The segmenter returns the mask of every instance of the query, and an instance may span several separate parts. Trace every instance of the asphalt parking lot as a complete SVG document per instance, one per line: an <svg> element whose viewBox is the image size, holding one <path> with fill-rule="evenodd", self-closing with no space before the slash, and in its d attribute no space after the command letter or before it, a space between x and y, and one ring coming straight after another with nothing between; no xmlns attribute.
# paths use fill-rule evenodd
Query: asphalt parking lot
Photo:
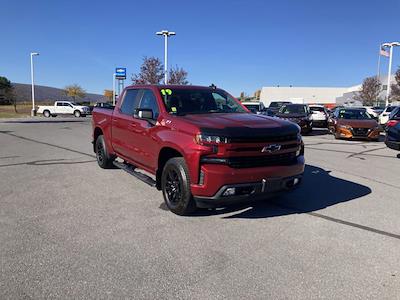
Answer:
<svg viewBox="0 0 400 300"><path fill-rule="evenodd" d="M55 118L50 120L39 118L34 121L25 120L0 121L0 299L74 298L119 298L154 299L158 298L201 299L308 299L315 298L342 299L400 299L400 159L381 142L339 141L321 131L305 138L307 164L303 185L292 193L270 200L218 210L203 210L191 217L179 217L166 210L160 192L120 170L103 170L98 167L91 146L91 119Z"/></svg>

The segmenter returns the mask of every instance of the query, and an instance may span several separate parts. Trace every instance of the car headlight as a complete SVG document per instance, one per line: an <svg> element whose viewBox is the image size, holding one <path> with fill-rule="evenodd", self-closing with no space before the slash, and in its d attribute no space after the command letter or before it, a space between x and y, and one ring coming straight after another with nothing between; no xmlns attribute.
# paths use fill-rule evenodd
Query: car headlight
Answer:
<svg viewBox="0 0 400 300"><path fill-rule="evenodd" d="M341 129L345 129L350 130L353 128L351 126L347 125L339 125L337 126Z"/></svg>
<svg viewBox="0 0 400 300"><path fill-rule="evenodd" d="M228 138L220 136L203 134L197 134L195 138L197 144L203 145L208 144L208 145L213 144L225 144L229 142Z"/></svg>

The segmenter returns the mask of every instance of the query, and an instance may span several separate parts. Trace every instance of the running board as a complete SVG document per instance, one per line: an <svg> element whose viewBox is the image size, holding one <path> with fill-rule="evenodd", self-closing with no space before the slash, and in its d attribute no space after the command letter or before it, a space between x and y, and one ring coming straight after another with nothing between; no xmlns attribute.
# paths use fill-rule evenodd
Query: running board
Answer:
<svg viewBox="0 0 400 300"><path fill-rule="evenodd" d="M151 186L154 187L156 186L156 181L154 181L151 177L144 174L135 170L136 168L133 166L129 164L117 162L118 161L115 161L113 162L114 166L115 166L123 170L132 175L138 179Z"/></svg>

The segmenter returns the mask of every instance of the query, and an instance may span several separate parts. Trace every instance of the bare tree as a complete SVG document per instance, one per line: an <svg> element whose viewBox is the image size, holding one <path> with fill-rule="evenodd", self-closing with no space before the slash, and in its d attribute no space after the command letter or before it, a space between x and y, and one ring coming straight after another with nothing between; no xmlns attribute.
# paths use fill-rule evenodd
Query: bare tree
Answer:
<svg viewBox="0 0 400 300"><path fill-rule="evenodd" d="M77 98L83 98L86 96L86 92L82 87L77 84L71 84L73 85L69 85L64 88L64 92L66 95L67 96L72 98L74 102L75 102Z"/></svg>
<svg viewBox="0 0 400 300"><path fill-rule="evenodd" d="M189 83L187 79L187 75L188 73L183 68L179 68L177 65L175 68L171 68L169 72L169 76L168 81L169 84L188 85Z"/></svg>
<svg viewBox="0 0 400 300"><path fill-rule="evenodd" d="M260 98L261 90L256 90L254 94L254 96L256 100L260 100Z"/></svg>
<svg viewBox="0 0 400 300"><path fill-rule="evenodd" d="M369 77L365 79L364 78L361 89L358 93L354 98L356 100L362 101L363 105L367 106L371 106L375 104L379 99L379 96L381 91L382 85L380 81L377 77Z"/></svg>
<svg viewBox="0 0 400 300"><path fill-rule="evenodd" d="M113 91L111 90L105 89L104 92L104 98L105 96L108 100L109 101L111 102L113 98Z"/></svg>
<svg viewBox="0 0 400 300"><path fill-rule="evenodd" d="M391 85L391 91L390 98L388 98L392 101L400 101L400 67L396 70L395 77L396 83Z"/></svg>
<svg viewBox="0 0 400 300"><path fill-rule="evenodd" d="M138 74L133 74L131 78L133 84L159 84L163 78L164 76L163 64L161 62L159 58L153 57L145 57L144 56L142 65Z"/></svg>

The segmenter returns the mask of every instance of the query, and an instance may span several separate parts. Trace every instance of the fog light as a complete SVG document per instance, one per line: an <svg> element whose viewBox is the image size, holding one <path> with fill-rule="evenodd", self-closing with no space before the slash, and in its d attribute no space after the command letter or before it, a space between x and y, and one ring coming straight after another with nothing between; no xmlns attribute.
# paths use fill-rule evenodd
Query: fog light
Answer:
<svg viewBox="0 0 400 300"><path fill-rule="evenodd" d="M233 186L233 188L227 188L223 194L223 196L230 196L235 195L236 190Z"/></svg>
<svg viewBox="0 0 400 300"><path fill-rule="evenodd" d="M293 181L293 185L297 185L298 184L300 180L297 178L296 177Z"/></svg>

